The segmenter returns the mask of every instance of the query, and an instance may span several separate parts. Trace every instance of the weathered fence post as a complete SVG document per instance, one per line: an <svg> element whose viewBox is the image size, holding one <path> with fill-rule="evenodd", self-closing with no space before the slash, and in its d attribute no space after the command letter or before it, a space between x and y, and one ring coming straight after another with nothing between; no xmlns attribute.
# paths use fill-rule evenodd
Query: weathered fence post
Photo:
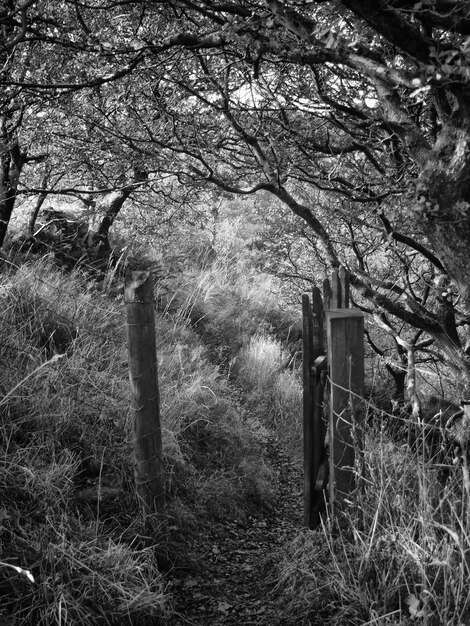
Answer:
<svg viewBox="0 0 470 626"><path fill-rule="evenodd" d="M348 275L344 267L332 273L331 283L327 278L323 282L323 301L320 290L314 286L312 293L312 305L307 294L302 295L303 325L303 375L304 471L304 523L312 529L320 523L320 513L324 505L326 485L329 480L329 500L332 513L335 501L340 505L355 487L355 448L362 443L363 420L364 366L363 313L356 309L349 309L349 284ZM329 416L329 459L325 446L326 426L323 417L324 413ZM325 374L329 368L329 398L325 399ZM327 355L324 346L324 316L326 316Z"/></svg>
<svg viewBox="0 0 470 626"><path fill-rule="evenodd" d="M313 355L313 359L315 359L319 356L324 354L324 310L322 298L320 290L316 287L312 287L312 303L313 325L313 335L312 339Z"/></svg>
<svg viewBox="0 0 470 626"><path fill-rule="evenodd" d="M356 309L337 309L326 311L330 389L330 502L336 501L340 503L355 488L354 469L355 456L354 449L356 441L360 441L363 421L362 399L364 392L364 349L363 330L364 326L363 313Z"/></svg>
<svg viewBox="0 0 470 626"><path fill-rule="evenodd" d="M342 297L342 291L343 291L338 270L333 270L331 277L331 303L329 308L333 309L337 309L343 308Z"/></svg>
<svg viewBox="0 0 470 626"><path fill-rule="evenodd" d="M343 308L344 309L349 308L350 294L349 276L347 272L343 266L341 266L338 273L338 277L341 291L341 304L339 308Z"/></svg>
<svg viewBox="0 0 470 626"><path fill-rule="evenodd" d="M313 288L312 295L312 305L307 294L302 296L303 316L303 345L304 437L304 524L310 528L315 528L320 523L320 512L324 505L324 490L328 474L327 469L325 443L325 426L323 420L324 375L326 368L326 357L324 353L323 328L323 320L324 314L321 293L317 288Z"/></svg>
<svg viewBox="0 0 470 626"><path fill-rule="evenodd" d="M327 277L323 281L323 305L325 310L332 308L337 308L334 306L332 306L332 298L333 296L331 287L330 282Z"/></svg>
<svg viewBox="0 0 470 626"><path fill-rule="evenodd" d="M155 339L155 321L152 278L150 273L145 271L131 271L126 275L125 288L125 298L127 318L128 351L129 363L129 377L133 400L134 420L134 454L136 491L141 502L144 515L160 512L163 506L163 478L162 447Z"/></svg>
<svg viewBox="0 0 470 626"><path fill-rule="evenodd" d="M302 294L302 301L303 326L302 337L303 382L303 431L304 453L304 522L306 526L310 527L311 523L311 504L314 485L313 466L312 462L313 452L313 386L312 381L313 349L313 326L311 314L310 300L308 294Z"/></svg>
<svg viewBox="0 0 470 626"><path fill-rule="evenodd" d="M326 426L324 419L325 378L327 367L327 361L324 344L324 310L321 292L316 286L312 288L313 340L313 363L312 367L313 391L312 403L313 407L313 431L312 435L313 443L313 460L312 464L314 480L313 491L311 502L311 511L310 528L316 528L320 522L320 513L325 507L325 490L328 478L328 461L325 444Z"/></svg>

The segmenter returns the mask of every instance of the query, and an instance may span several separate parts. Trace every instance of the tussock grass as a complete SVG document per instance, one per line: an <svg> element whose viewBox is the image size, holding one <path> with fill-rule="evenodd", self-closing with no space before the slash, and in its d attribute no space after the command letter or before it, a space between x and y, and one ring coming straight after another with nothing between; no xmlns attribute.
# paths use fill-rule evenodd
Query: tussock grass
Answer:
<svg viewBox="0 0 470 626"><path fill-rule="evenodd" d="M186 472L186 481L195 468L198 474L192 483L192 493L197 494L198 509L206 509L215 517L244 517L251 507L271 505L272 498L268 468L259 465L260 451L256 442L266 437L266 428L281 436L297 454L301 446L301 393L296 373L284 371L281 367L289 358L271 332L287 337L294 322L292 312L280 310L275 284L272 278L255 270L246 256L220 250L214 261L186 270L173 287L173 294L160 296L166 286L157 286L156 295L162 314L158 324L160 362L159 369L162 391L162 409L165 424L164 443L167 458L171 458L170 490L181 484L181 475ZM231 392L221 373L243 391L243 408L235 399L236 411L230 398Z"/></svg>
<svg viewBox="0 0 470 626"><path fill-rule="evenodd" d="M159 377L161 389L161 408L164 427L163 435L164 449L168 465L167 489L172 493L184 493L187 500L200 516L208 515L221 518L244 518L255 507L269 506L273 497L268 476L268 470L260 465L261 439L244 418L226 380L217 367L209 359L209 352L191 330L187 319L185 325L178 324L178 332L174 333L174 322L172 318L162 317L159 321L160 340L159 359Z"/></svg>
<svg viewBox="0 0 470 626"><path fill-rule="evenodd" d="M180 280L173 301L179 303L181 309L196 327L204 338L206 343L213 347L214 353L220 362L227 364L250 339L253 335L267 332L287 338L290 329L297 319L290 310L283 311L279 304L279 291L273 278L256 270L252 265L249 258L221 253L208 268L188 270Z"/></svg>
<svg viewBox="0 0 470 626"><path fill-rule="evenodd" d="M233 368L238 381L247 394L247 404L251 413L256 416L279 436L289 452L299 461L301 457L302 436L302 391L301 382L297 373L285 370L283 366L287 360L288 356L282 348L281 343L266 334L252 336L247 346L241 349L234 363Z"/></svg>
<svg viewBox="0 0 470 626"><path fill-rule="evenodd" d="M0 614L25 624L88 624L135 623L162 613L167 603L155 558L139 552L121 535L131 516L140 519L132 488L132 468L125 338L122 306L102 295L78 273L65 274L55 269L47 258L4 272L0 280L0 304L3 314L0 326L0 351L2 362L0 409L1 456L0 473L2 500L2 561L31 570L35 582L13 573L10 568L0 568L4 592L0 604Z"/></svg>
<svg viewBox="0 0 470 626"><path fill-rule="evenodd" d="M294 539L284 553L278 571L278 587L285 602L285 614L295 618L292 623L301 623L305 619L333 626L347 624L402 625L421 624L429 626L468 624L470 617L470 589L468 584L470 569L469 484L465 465L453 469L449 479L444 483L439 468L423 460L423 456L376 433L368 433L364 454L365 475L360 481L354 502L342 511L333 526L327 518L321 530L304 531Z"/></svg>
<svg viewBox="0 0 470 626"><path fill-rule="evenodd" d="M16 614L25 623L43 625L66 624L83 624L91 626L102 624L155 624L162 615L162 607L169 606L163 579L158 570L157 562L152 549L134 549L128 545L115 542L111 539L96 539L95 529L79 528L78 538L67 536L65 529L69 530L69 521L64 519L63 528L51 529L47 539L43 536L36 538L37 551L41 556L40 564L36 569L35 583L28 586L24 584L21 596L16 603L10 601L5 608L10 610L10 615Z"/></svg>
<svg viewBox="0 0 470 626"><path fill-rule="evenodd" d="M238 519L273 503L270 473L260 459L261 438L254 436L218 367L210 362L208 352L190 326L192 300L167 308L157 319L158 351L168 520L171 532L157 528L150 547L134 493L132 457L132 431L123 302L121 298L110 298L78 271L67 274L57 270L47 258L5 269L0 277L0 304L3 314L0 324L0 356L3 365L0 382L0 478L2 501L0 516L2 527L0 566L0 616L28 626L39 624L153 624L172 607L158 565L163 554L171 561L184 550L185 534L206 523L209 517ZM30 569L34 582L21 571Z"/></svg>
<svg viewBox="0 0 470 626"><path fill-rule="evenodd" d="M258 420L277 434L287 446L290 452L299 458L301 445L301 389L298 373L285 370L284 366L289 357L281 341L287 340L298 323L296 316L289 309L283 310L279 302L279 292L273 278L256 270L253 266L248 255L230 249L225 252L221 249L215 261L205 267L186 272L171 302L166 304L166 311L171 311L179 303L178 322L186 321L194 325L208 347L206 358L221 364L230 379L243 390L247 410L254 424Z"/></svg>

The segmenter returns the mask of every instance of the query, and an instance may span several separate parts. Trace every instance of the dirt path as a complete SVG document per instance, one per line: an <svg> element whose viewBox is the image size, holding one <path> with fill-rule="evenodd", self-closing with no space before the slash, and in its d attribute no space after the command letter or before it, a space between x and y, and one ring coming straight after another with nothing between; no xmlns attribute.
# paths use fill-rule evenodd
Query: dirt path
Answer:
<svg viewBox="0 0 470 626"><path fill-rule="evenodd" d="M167 626L250 626L255 625L286 626L291 622L281 618L272 593L274 576L273 567L276 551L287 541L293 538L301 525L302 505L302 477L274 439L269 439L266 444L266 461L276 469L276 508L261 517L251 517L243 524L235 522L214 523L207 527L206 532L200 534L192 547L192 556L197 564L193 571L172 580L172 590L175 601L175 615L167 622Z"/></svg>

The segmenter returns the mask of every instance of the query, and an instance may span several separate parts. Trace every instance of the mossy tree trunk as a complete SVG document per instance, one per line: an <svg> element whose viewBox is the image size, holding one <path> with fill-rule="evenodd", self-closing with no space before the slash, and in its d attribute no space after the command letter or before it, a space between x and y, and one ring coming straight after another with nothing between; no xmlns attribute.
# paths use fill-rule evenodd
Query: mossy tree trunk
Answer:
<svg viewBox="0 0 470 626"><path fill-rule="evenodd" d="M25 156L21 151L18 139L10 130L11 116L7 114L0 117L0 247L3 246L5 238L16 201L19 181L22 170L26 160Z"/></svg>

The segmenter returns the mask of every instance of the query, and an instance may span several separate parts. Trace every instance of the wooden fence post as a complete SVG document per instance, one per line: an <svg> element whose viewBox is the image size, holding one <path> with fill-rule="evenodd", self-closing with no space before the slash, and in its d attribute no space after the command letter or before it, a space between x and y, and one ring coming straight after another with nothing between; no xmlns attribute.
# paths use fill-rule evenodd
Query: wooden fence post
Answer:
<svg viewBox="0 0 470 626"><path fill-rule="evenodd" d="M313 288L311 306L308 294L304 294L302 298L303 320L303 354L304 446L304 524L311 529L317 527L320 521L320 512L324 505L324 491L328 473L327 469L325 443L325 428L323 418L324 373L326 369L326 358L324 354L323 327L323 320L324 314L321 293L317 288Z"/></svg>
<svg viewBox="0 0 470 626"><path fill-rule="evenodd" d="M310 300L308 294L302 294L302 313L303 317L302 346L303 374L303 432L304 454L304 522L306 526L310 527L311 523L311 506L312 494L314 486L313 467L312 461L313 457L313 391L312 378L313 350L313 326L311 314Z"/></svg>
<svg viewBox="0 0 470 626"><path fill-rule="evenodd" d="M346 270L341 268L332 273L331 283L327 278L323 282L323 301L320 290L314 286L312 293L312 304L307 293L302 296L303 324L303 382L304 464L304 523L311 528L318 526L324 502L326 485L329 478L329 499L332 509L336 500L340 505L355 487L354 465L356 444L361 445L363 425L364 362L363 313L355 309L349 309L349 282ZM329 416L329 441L330 451L328 460L325 444L326 427L323 417L324 412ZM329 366L329 399L324 403L325 375ZM327 355L325 355L323 321L326 313L326 323Z"/></svg>
<svg viewBox="0 0 470 626"><path fill-rule="evenodd" d="M338 273L339 284L341 292L341 303L340 308L344 309L349 308L350 295L350 291L349 278L348 274L343 266L341 266Z"/></svg>
<svg viewBox="0 0 470 626"><path fill-rule="evenodd" d="M327 277L323 281L323 301L324 309L326 310L331 308L335 308L332 304L332 298L333 296L331 287L330 282Z"/></svg>
<svg viewBox="0 0 470 626"><path fill-rule="evenodd" d="M331 295L332 293L330 309L343 308L342 295L343 290L338 270L333 270L331 277Z"/></svg>
<svg viewBox="0 0 470 626"><path fill-rule="evenodd" d="M340 503L354 489L355 483L354 477L355 443L362 440L363 413L362 400L364 392L364 366L363 313L356 309L338 309L326 311L330 389L330 502L336 501Z"/></svg>
<svg viewBox="0 0 470 626"><path fill-rule="evenodd" d="M134 417L134 464L136 490L145 515L160 512L163 506L163 496L164 488L162 454L162 447L155 338L155 323L153 289L153 281L150 273L145 271L129 271L126 277L125 288L130 385L132 393Z"/></svg>
<svg viewBox="0 0 470 626"><path fill-rule="evenodd" d="M316 287L312 287L312 304L313 324L313 336L312 340L313 348L313 359L315 359L319 356L324 354L324 311L322 298L320 290Z"/></svg>

